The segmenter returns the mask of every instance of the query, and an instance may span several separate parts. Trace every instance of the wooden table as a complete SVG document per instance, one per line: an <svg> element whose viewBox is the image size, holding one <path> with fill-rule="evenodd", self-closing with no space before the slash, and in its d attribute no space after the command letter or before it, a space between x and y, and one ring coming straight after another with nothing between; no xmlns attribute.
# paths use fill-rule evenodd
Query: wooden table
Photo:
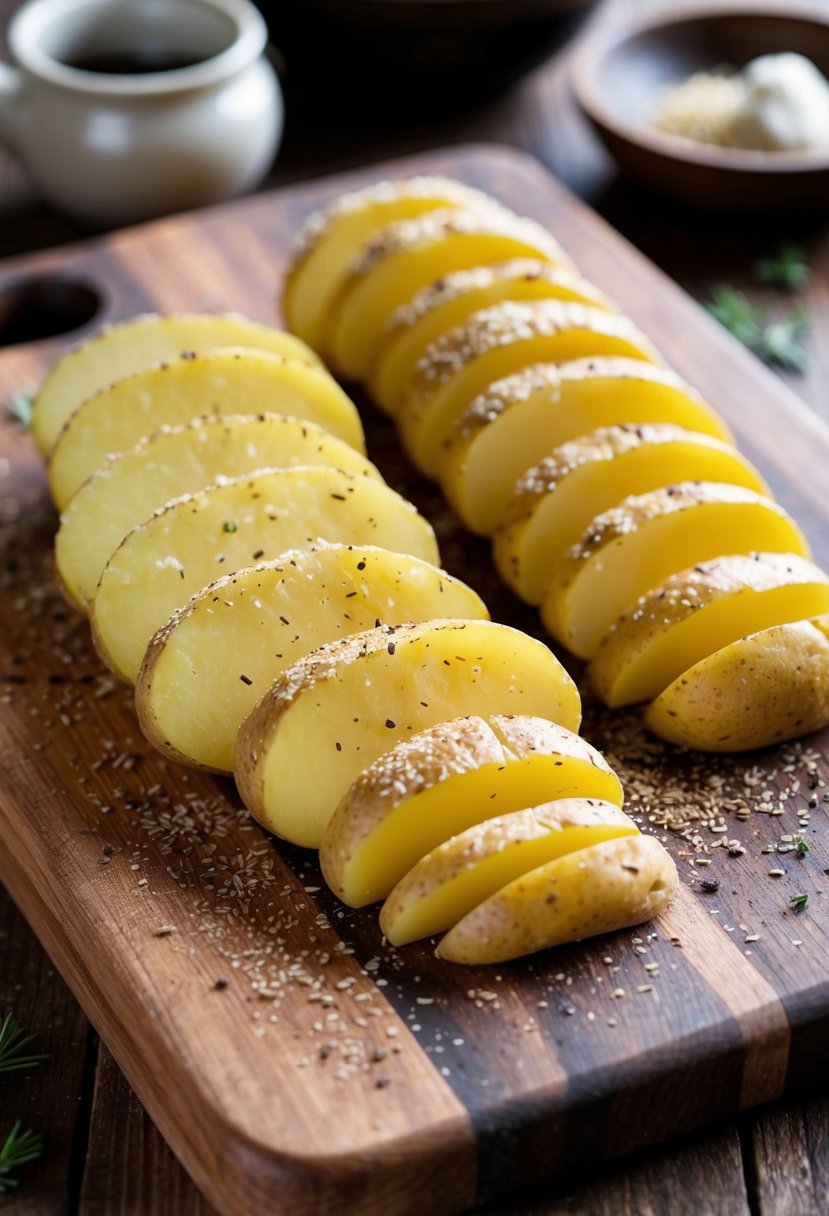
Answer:
<svg viewBox="0 0 829 1216"><path fill-rule="evenodd" d="M473 139L497 141L524 148L539 159L700 301L708 298L713 283L727 282L777 309L789 303L757 287L752 278L753 260L786 239L796 239L805 249L814 275L803 300L811 317L810 366L805 375L787 377L794 389L829 422L829 349L821 340L829 319L829 224L814 221L727 219L679 210L638 190L617 173L568 99L565 55L548 63L506 94L463 115L432 121L391 137L350 126L347 141L336 130L312 130L290 111L286 143L267 185L276 185L371 162L391 155ZM24 1024L38 1030L50 1060L30 1076L10 1075L0 1087L0 1137L14 1118L45 1133L49 1146L42 1162L21 1172L21 1191L0 1200L0 1212L24 1216L208 1216L213 1210L182 1171L11 901L0 888L0 1011L11 1006ZM735 1124L617 1165L588 1180L578 1179L486 1208L488 1216L603 1216L684 1216L818 1216L829 1209L829 1097L817 1095L747 1115ZM0 257L70 241L84 234L36 198L17 166L0 157ZM648 6L670 7L665 0L609 0L598 20L615 20ZM12 0L0 0L0 16L17 7Z"/></svg>

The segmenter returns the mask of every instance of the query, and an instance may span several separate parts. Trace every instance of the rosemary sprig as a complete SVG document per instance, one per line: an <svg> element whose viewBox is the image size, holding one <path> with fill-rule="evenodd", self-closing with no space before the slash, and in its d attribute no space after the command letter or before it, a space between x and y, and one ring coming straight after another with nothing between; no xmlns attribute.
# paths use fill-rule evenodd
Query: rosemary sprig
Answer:
<svg viewBox="0 0 829 1216"><path fill-rule="evenodd" d="M0 1024L0 1074L8 1072L26 1069L48 1058L45 1054L27 1052L26 1048L38 1038L38 1032L26 1033L12 1012L8 1011Z"/></svg>
<svg viewBox="0 0 829 1216"><path fill-rule="evenodd" d="M809 321L804 309L800 306L778 320L768 323L766 309L749 301L745 294L724 284L714 288L708 310L733 336L767 363L776 363L792 371L803 372L809 360L803 343L809 332Z"/></svg>
<svg viewBox="0 0 829 1216"><path fill-rule="evenodd" d="M801 248L790 242L784 242L771 254L758 259L754 265L754 276L758 282L781 287L792 292L804 289L810 281L810 271Z"/></svg>
<svg viewBox="0 0 829 1216"><path fill-rule="evenodd" d="M789 902L790 908L797 914L804 911L808 903L809 897L807 893L798 893L790 897Z"/></svg>
<svg viewBox="0 0 829 1216"><path fill-rule="evenodd" d="M11 1172L21 1166L39 1159L43 1152L44 1142L41 1135L31 1130L21 1130L21 1123L18 1119L14 1124L4 1143L0 1147L0 1194L4 1194L18 1186L20 1181L11 1176Z"/></svg>
<svg viewBox="0 0 829 1216"><path fill-rule="evenodd" d="M798 307L785 317L766 326L762 335L759 353L766 362L779 364L796 372L804 372L808 363L808 358L803 343L809 332L809 320L803 307Z"/></svg>

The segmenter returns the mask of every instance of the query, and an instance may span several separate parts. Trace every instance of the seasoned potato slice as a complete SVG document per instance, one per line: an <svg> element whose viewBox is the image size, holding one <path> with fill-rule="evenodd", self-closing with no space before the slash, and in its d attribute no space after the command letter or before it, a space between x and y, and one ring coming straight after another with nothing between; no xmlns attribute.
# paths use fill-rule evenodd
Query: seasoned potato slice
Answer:
<svg viewBox="0 0 829 1216"><path fill-rule="evenodd" d="M481 311L434 343L417 366L416 372L400 402L396 418L404 446L421 472L437 477L445 448L456 420L463 416L477 396L499 379L537 362L559 362L587 356L622 356L654 363L660 362L659 354L628 319L596 308L553 300L505 302Z"/></svg>
<svg viewBox="0 0 829 1216"><path fill-rule="evenodd" d="M503 525L496 530L493 551L497 567L505 581L528 603L539 604L553 566L581 536L593 518L614 507L626 497L691 479L740 485L763 494L770 494L760 475L735 448L712 437L665 424L604 428L563 445L521 476L505 509Z"/></svg>
<svg viewBox="0 0 829 1216"><path fill-rule="evenodd" d="M661 843L653 837L640 834L594 844L545 864L511 882L477 906L452 928L439 944L436 954L447 961L474 965L498 963L561 944L639 924L656 916L668 903L678 884L675 864Z"/></svg>
<svg viewBox="0 0 829 1216"><path fill-rule="evenodd" d="M829 612L829 577L813 563L794 554L756 553L746 556L730 555L683 570L640 597L616 622L601 643L590 665L590 677L596 691L609 706L616 707L655 697L687 669L719 649L746 635L776 625L803 620Z"/></svg>
<svg viewBox="0 0 829 1216"><path fill-rule="evenodd" d="M172 499L206 488L214 483L265 469L279 469L297 465L334 467L349 473L381 479L377 468L361 453L314 423L276 414L205 417L177 427L165 427L143 439L132 450L110 457L76 492L63 515L56 538L56 565L67 595L81 609L87 612L105 564L127 533Z"/></svg>
<svg viewBox="0 0 829 1216"><path fill-rule="evenodd" d="M612 625L636 599L677 571L724 554L744 554L757 550L808 555L808 545L798 526L777 503L742 487L706 482L687 482L632 497L594 519L580 541L555 565L541 605L542 620L550 633L580 657L591 658Z"/></svg>
<svg viewBox="0 0 829 1216"><path fill-rule="evenodd" d="M399 882L385 902L380 914L380 929L395 947L448 930L481 903L522 875L567 854L609 840L638 834L639 829L616 805L589 799L566 799L518 811L474 825L424 856Z"/></svg>
<svg viewBox="0 0 829 1216"><path fill-rule="evenodd" d="M53 450L48 469L49 485L56 505L62 511L85 480L99 468L111 454L125 452L163 425L183 424L201 416L219 416L268 410L315 422L363 453L365 449L362 427L356 407L326 371L263 351L231 348L184 356L137 372L118 381L86 400L68 419Z"/></svg>
<svg viewBox="0 0 829 1216"><path fill-rule="evenodd" d="M782 624L744 637L711 654L684 672L650 704L645 715L646 724L655 734L668 741L703 751L732 752L769 746L810 733L829 725L829 617L825 616L816 620Z"/></svg>
<svg viewBox="0 0 829 1216"><path fill-rule="evenodd" d="M64 355L44 380L33 402L32 432L39 449L44 455L50 452L64 424L81 402L118 380L157 363L176 358L184 352L201 352L220 347L244 347L267 351L290 360L320 366L319 358L297 337L234 314L183 314L166 316L145 314L100 331Z"/></svg>
<svg viewBox="0 0 829 1216"><path fill-rule="evenodd" d="M568 674L546 646L515 629L485 621L439 620L428 623L376 629L321 648L300 660L281 676L242 725L237 742L235 775L242 797L256 818L270 830L294 843L318 848L335 809L361 771L403 739L434 724L467 714L516 713L544 716L576 731L580 721L580 696Z"/></svg>
<svg viewBox="0 0 829 1216"><path fill-rule="evenodd" d="M285 553L277 561L225 576L198 593L154 635L144 659L136 686L136 704L143 733L160 750L179 760L222 771L232 771L234 746L239 726L277 677L297 659L326 642L382 624L424 620L443 612L470 618L487 618L486 606L472 589L424 560L369 546L338 545Z"/></svg>
<svg viewBox="0 0 829 1216"><path fill-rule="evenodd" d="M364 770L342 800L326 830L319 857L327 883L345 903L357 907L383 898L422 856L456 834L485 819L559 798L590 797L622 805L623 791L617 777L599 753L576 734L548 720L536 717L492 715L488 720L475 716L442 722L403 740Z"/></svg>
<svg viewBox="0 0 829 1216"><path fill-rule="evenodd" d="M264 560L275 559L290 548L306 548L321 539L339 543L374 544L436 563L439 555L432 528L414 507L389 487L374 479L352 476L331 468L299 466L236 479L174 501L129 534L105 566L92 606L91 619L94 640L103 659L120 678L134 683L151 637L189 598L219 576Z"/></svg>

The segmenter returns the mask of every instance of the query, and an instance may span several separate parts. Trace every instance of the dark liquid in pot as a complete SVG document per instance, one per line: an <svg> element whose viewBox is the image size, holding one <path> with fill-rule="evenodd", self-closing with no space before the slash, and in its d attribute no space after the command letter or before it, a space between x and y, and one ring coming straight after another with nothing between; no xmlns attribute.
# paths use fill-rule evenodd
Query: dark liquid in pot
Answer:
<svg viewBox="0 0 829 1216"><path fill-rule="evenodd" d="M105 51L81 52L65 60L66 65L87 72L110 75L135 75L178 70L198 64L202 59L171 48L147 46L109 52Z"/></svg>

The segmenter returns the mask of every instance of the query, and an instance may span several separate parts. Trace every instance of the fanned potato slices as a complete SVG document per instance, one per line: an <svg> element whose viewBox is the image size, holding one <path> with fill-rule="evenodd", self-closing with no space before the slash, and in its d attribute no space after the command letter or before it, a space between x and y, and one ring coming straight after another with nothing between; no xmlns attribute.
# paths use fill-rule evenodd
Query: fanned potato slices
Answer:
<svg viewBox="0 0 829 1216"><path fill-rule="evenodd" d="M496 530L493 551L496 565L505 582L526 602L537 605L541 600L553 566L579 538L594 518L631 496L690 479L735 484L768 495L768 488L756 470L735 448L707 435L693 433L671 424L604 428L560 446L520 478L507 505L503 525Z"/></svg>
<svg viewBox="0 0 829 1216"><path fill-rule="evenodd" d="M468 714L515 713L547 717L576 732L580 721L580 698L574 683L550 650L542 643L517 630L487 621L438 620L427 623L375 629L322 647L297 662L280 677L243 724L237 740L235 775L242 797L254 816L272 832L297 844L318 848L334 811L361 771L400 741L432 725Z"/></svg>
<svg viewBox="0 0 829 1216"><path fill-rule="evenodd" d="M757 550L808 556L808 544L799 528L778 503L741 487L709 482L687 482L628 498L594 520L583 536L555 566L541 605L541 616L548 631L577 656L591 658L616 619L643 594L677 571L724 554L745 554Z"/></svg>
<svg viewBox="0 0 829 1216"><path fill-rule="evenodd" d="M372 547L339 545L286 553L275 562L225 576L196 595L155 634L146 653L137 682L136 705L143 733L158 749L179 760L220 771L232 771L234 746L239 726L273 682L290 664L322 644L379 625L424 620L448 613L454 616L487 619L487 608L471 588L421 559Z"/></svg>
<svg viewBox="0 0 829 1216"><path fill-rule="evenodd" d="M424 175L398 181L382 181L364 189L340 196L332 205L309 216L298 235L285 279L283 306L286 321L294 332L316 350L322 350L323 336L331 306L353 262L366 242L380 227L436 209L456 206L495 208L494 200L480 192L451 179L435 175Z"/></svg>
<svg viewBox="0 0 829 1216"><path fill-rule="evenodd" d="M445 932L506 885L534 869L570 853L610 840L638 834L639 829L616 805L584 798L568 799L518 811L477 824L427 853L400 881L383 904L379 922L384 935L395 947Z"/></svg>
<svg viewBox="0 0 829 1216"><path fill-rule="evenodd" d="M297 465L333 467L352 474L381 478L377 468L356 449L313 423L275 414L201 418L178 427L163 427L128 451L109 458L76 492L63 515L56 538L56 565L67 596L86 613L105 565L126 534L173 499L223 481L265 469L280 469Z"/></svg>
<svg viewBox="0 0 829 1216"><path fill-rule="evenodd" d="M350 268L348 275L334 301L323 341L324 349L335 369L349 377L362 378L368 374L385 326L393 312L411 300L423 288L453 271L505 261L528 255L556 265L570 265L569 260L553 237L540 225L502 209L453 209L432 212L392 224L374 233Z"/></svg>
<svg viewBox="0 0 829 1216"><path fill-rule="evenodd" d="M447 332L465 322L473 313L505 300L555 299L586 304L612 311L616 310L598 288L581 278L572 270L535 259L519 258L491 266L478 266L449 274L432 283L391 315L379 339L369 375L369 386L374 401L384 412L395 415L397 404L429 346Z"/></svg>
<svg viewBox="0 0 829 1216"><path fill-rule="evenodd" d="M98 469L111 454L125 452L163 425L180 425L201 417L267 411L313 421L363 453L365 449L362 427L356 407L326 371L264 351L230 348L179 357L137 372L118 381L87 399L68 419L53 450L48 469L50 489L58 509L62 511L85 480Z"/></svg>
<svg viewBox="0 0 829 1216"><path fill-rule="evenodd" d="M134 683L151 637L188 599L220 576L265 560L275 559L289 549L310 547L320 539L338 543L371 544L420 557L435 564L440 560L432 528L411 504L382 482L328 468L299 466L240 478L174 501L126 536L103 571L91 611L92 634L102 658L119 677Z"/></svg>
<svg viewBox="0 0 829 1216"><path fill-rule="evenodd" d="M829 613L829 577L810 561L792 554L756 553L749 556L725 556L677 573L639 598L612 627L597 650L590 667L591 683L607 705L615 707L653 698L696 663L747 634Z"/></svg>
<svg viewBox="0 0 829 1216"><path fill-rule="evenodd" d="M356 907L384 898L422 856L451 837L491 817L560 798L589 797L622 805L623 791L618 779L602 756L575 733L540 717L493 715L487 719L475 716L442 722L401 741L362 772L338 806L321 842L320 859L326 882L345 903Z"/></svg>
<svg viewBox="0 0 829 1216"><path fill-rule="evenodd" d="M441 454L439 472L443 492L468 527L489 536L505 517L517 480L561 444L589 434L601 427L623 424L640 425L667 423L727 441L731 438L723 421L681 380L670 370L626 357L596 357L528 367L497 382L476 398L452 427Z"/></svg>
<svg viewBox="0 0 829 1216"><path fill-rule="evenodd" d="M825 727L829 722L829 616L814 620L782 624L744 637L719 650L688 669L651 703L645 714L646 725L658 736L686 747L715 752L732 752L769 746Z"/></svg>
<svg viewBox="0 0 829 1216"><path fill-rule="evenodd" d="M65 422L82 401L126 376L163 361L175 358L184 352L203 352L214 348L239 346L272 352L280 357L321 367L317 355L297 337L235 314L189 314L169 315L145 314L102 330L63 356L44 380L33 402L32 432L39 449L44 455L50 452Z"/></svg>
<svg viewBox="0 0 829 1216"><path fill-rule="evenodd" d="M561 944L639 924L654 917L667 905L678 884L675 864L661 843L653 837L640 834L591 845L547 863L510 882L463 917L440 942L436 952L438 956L451 962L482 965L501 962Z"/></svg>
<svg viewBox="0 0 829 1216"><path fill-rule="evenodd" d="M403 444L419 470L431 476L438 476L443 453L457 419L464 415L477 396L495 382L534 363L567 361L587 356L622 356L658 364L661 359L651 344L628 319L596 308L553 300L503 302L474 314L466 323L449 332L432 345L417 366L416 371L400 403L396 417Z"/></svg>

